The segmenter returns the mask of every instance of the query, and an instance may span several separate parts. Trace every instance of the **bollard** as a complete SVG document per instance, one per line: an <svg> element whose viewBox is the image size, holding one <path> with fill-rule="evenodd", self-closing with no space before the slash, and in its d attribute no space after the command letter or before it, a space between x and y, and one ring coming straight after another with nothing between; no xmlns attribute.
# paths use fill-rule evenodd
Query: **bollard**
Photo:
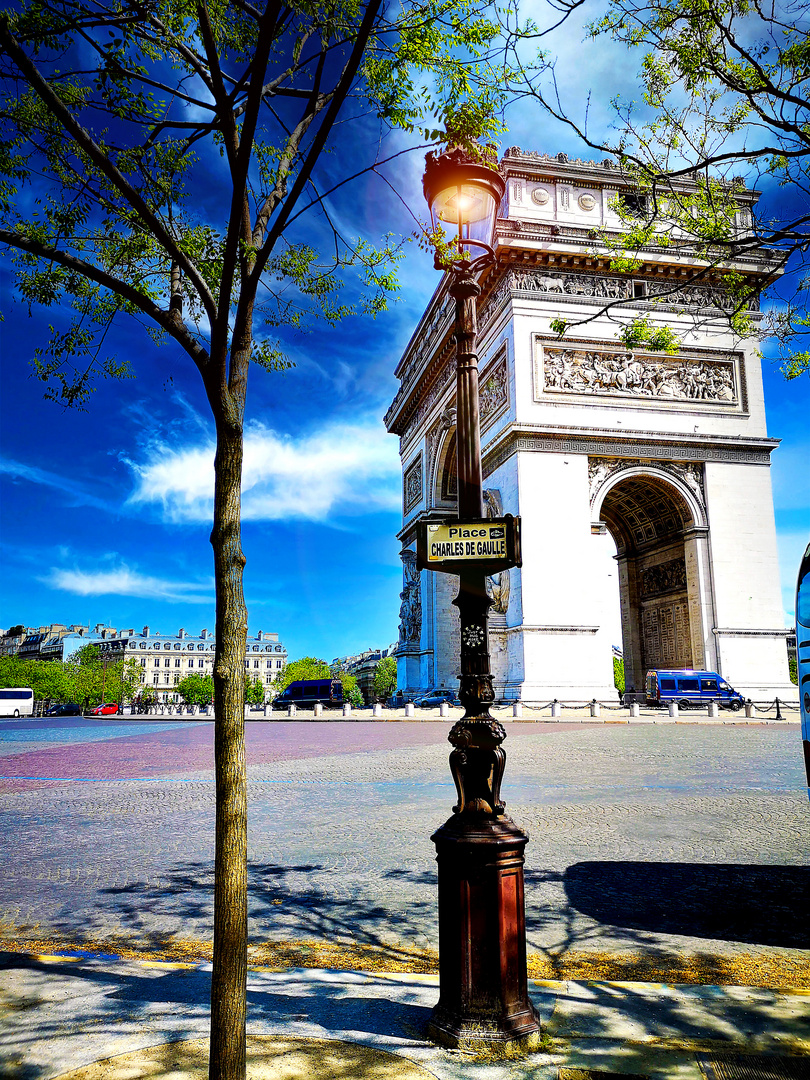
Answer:
<svg viewBox="0 0 810 1080"><path fill-rule="evenodd" d="M294 703L290 703L288 707L287 713L288 717L296 717L296 707Z"/></svg>
<svg viewBox="0 0 810 1080"><path fill-rule="evenodd" d="M780 700L777 695L775 700L776 708L776 712L775 719L778 721L782 721L784 718L780 710Z"/></svg>
<svg viewBox="0 0 810 1080"><path fill-rule="evenodd" d="M559 717L561 713L561 707L557 699L553 700L551 713L552 717Z"/></svg>
<svg viewBox="0 0 810 1080"><path fill-rule="evenodd" d="M630 704L630 716L637 719L640 715L640 707L638 703L635 702Z"/></svg>
<svg viewBox="0 0 810 1080"><path fill-rule="evenodd" d="M756 716L756 709L754 704L752 700L748 699L745 704L745 712L746 718L752 718Z"/></svg>
<svg viewBox="0 0 810 1080"><path fill-rule="evenodd" d="M512 706L512 713L513 717L521 717L523 714L523 706L521 701L515 701Z"/></svg>
<svg viewBox="0 0 810 1080"><path fill-rule="evenodd" d="M382 718L382 706L380 703L376 703L373 707L373 718Z"/></svg>
<svg viewBox="0 0 810 1080"><path fill-rule="evenodd" d="M351 703L347 702L343 704L342 713L343 717L351 717L352 708Z"/></svg>
<svg viewBox="0 0 810 1080"><path fill-rule="evenodd" d="M440 717L447 717L449 713L449 708L448 703L444 702L440 704L439 713Z"/></svg>
<svg viewBox="0 0 810 1080"><path fill-rule="evenodd" d="M717 702L710 702L708 710L708 714L710 718L717 718L719 715L719 708Z"/></svg>
<svg viewBox="0 0 810 1080"><path fill-rule="evenodd" d="M407 703L405 706L405 717L414 717L414 707L413 703Z"/></svg>
<svg viewBox="0 0 810 1080"><path fill-rule="evenodd" d="M679 714L679 710L677 702L669 702L668 712L669 718L678 718Z"/></svg>
<svg viewBox="0 0 810 1080"><path fill-rule="evenodd" d="M321 702L317 702L314 706L313 714L316 719L322 717L323 711L323 705Z"/></svg>
<svg viewBox="0 0 810 1080"><path fill-rule="evenodd" d="M601 713L601 707L599 702L595 699L593 699L590 705L590 713L591 717L600 717Z"/></svg>
<svg viewBox="0 0 810 1080"><path fill-rule="evenodd" d="M267 703L264 708L264 717L269 718L272 713L272 708L271 704Z"/></svg>

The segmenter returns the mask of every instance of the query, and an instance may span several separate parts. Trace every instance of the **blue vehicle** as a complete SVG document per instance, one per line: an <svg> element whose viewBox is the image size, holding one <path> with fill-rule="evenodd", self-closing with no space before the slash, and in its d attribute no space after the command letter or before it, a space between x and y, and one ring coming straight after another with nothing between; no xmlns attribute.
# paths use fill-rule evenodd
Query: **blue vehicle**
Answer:
<svg viewBox="0 0 810 1080"><path fill-rule="evenodd" d="M808 794L810 798L810 544L808 544L799 570L796 601L796 631L798 683L801 714L801 729L806 773L808 785Z"/></svg>
<svg viewBox="0 0 810 1080"><path fill-rule="evenodd" d="M649 705L663 706L675 701L683 709L715 703L724 708L737 711L744 705L744 699L718 673L709 671L681 670L650 670L646 676L646 698Z"/></svg>
<svg viewBox="0 0 810 1080"><path fill-rule="evenodd" d="M315 704L320 704L327 708L334 708L341 707L344 703L343 687L339 680L326 679L320 680L301 680L292 682L279 694L275 697L272 703L273 709L278 710L284 709L293 704L300 708L314 708Z"/></svg>

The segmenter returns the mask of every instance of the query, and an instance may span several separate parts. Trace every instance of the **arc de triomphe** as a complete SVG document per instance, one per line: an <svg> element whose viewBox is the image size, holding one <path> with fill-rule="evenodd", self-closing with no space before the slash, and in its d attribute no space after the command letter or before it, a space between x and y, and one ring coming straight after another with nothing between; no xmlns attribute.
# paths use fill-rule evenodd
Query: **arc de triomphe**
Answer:
<svg viewBox="0 0 810 1080"><path fill-rule="evenodd" d="M769 461L778 441L767 438L760 361L755 341L735 339L722 312L731 305L720 275L709 272L698 278L684 248L650 245L633 275L614 273L592 230L620 228L611 204L622 190L621 176L613 164L575 161L510 148L500 166L508 187L497 226L498 263L481 281L478 340L484 480L490 512L521 515L524 565L492 579L491 648L496 696L527 701L614 699L611 625L603 552L606 530L615 541L626 685L641 690L648 667L703 668L719 671L738 691L755 698L791 695L781 606ZM445 278L439 285L396 370L401 386L385 418L389 430L400 437L403 478L403 581L397 685L408 695L434 687L457 687L458 629L455 577L415 569L415 524L452 515L455 507L455 375L452 302ZM682 343L678 355L626 350L617 337L618 324L640 315L673 327ZM769 279L767 252L735 261L733 269L760 287ZM740 194L739 229L750 229L756 192ZM552 319L589 320L561 340L550 328Z"/></svg>

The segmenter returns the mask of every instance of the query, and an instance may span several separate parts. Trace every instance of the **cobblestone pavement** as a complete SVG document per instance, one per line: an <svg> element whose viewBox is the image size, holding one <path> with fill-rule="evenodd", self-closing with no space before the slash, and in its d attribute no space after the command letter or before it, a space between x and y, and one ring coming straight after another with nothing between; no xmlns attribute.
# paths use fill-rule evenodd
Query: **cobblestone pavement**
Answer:
<svg viewBox="0 0 810 1080"><path fill-rule="evenodd" d="M745 953L808 949L810 821L797 725L508 724L505 789L508 811L527 832L526 891L529 949L556 956L570 949L736 957ZM172 937L209 940L212 932L213 730L211 722L104 722L73 719L0 723L0 929L80 943L120 934L144 948ZM252 940L330 940L437 948L436 877L431 832L449 816L455 794L447 763L449 723L332 723L280 721L248 724L250 907Z"/></svg>

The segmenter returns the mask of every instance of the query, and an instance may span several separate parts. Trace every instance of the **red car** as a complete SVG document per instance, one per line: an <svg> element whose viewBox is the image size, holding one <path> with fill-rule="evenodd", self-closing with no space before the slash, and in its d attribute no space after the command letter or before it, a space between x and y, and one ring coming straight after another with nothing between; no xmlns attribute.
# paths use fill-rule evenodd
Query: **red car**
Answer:
<svg viewBox="0 0 810 1080"><path fill-rule="evenodd" d="M104 703L89 709L86 715L94 716L117 714L119 710L119 706L115 703Z"/></svg>

